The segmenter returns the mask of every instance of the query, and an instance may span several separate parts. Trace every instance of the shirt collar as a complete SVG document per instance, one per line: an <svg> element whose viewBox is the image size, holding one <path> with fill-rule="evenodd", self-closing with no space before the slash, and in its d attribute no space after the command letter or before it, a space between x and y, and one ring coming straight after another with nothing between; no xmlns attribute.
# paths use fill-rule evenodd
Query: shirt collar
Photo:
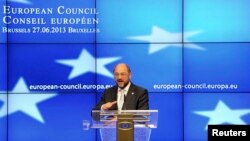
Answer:
<svg viewBox="0 0 250 141"><path fill-rule="evenodd" d="M124 88L122 89L126 92L128 92L129 88L131 84L131 82L129 82L127 86ZM117 89L120 90L121 90L121 88Z"/></svg>

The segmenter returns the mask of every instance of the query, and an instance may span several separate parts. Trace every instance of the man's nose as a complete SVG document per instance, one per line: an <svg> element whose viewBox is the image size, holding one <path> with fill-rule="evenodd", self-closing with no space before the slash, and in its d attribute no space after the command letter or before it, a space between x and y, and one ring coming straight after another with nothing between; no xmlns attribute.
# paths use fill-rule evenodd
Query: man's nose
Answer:
<svg viewBox="0 0 250 141"><path fill-rule="evenodd" d="M117 79L121 79L122 77L122 75L118 75L117 78Z"/></svg>

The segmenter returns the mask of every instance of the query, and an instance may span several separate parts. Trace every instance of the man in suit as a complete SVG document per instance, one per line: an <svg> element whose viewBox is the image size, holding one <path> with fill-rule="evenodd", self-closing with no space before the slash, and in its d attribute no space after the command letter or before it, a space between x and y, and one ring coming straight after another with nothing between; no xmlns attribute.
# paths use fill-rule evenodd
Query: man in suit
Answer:
<svg viewBox="0 0 250 141"><path fill-rule="evenodd" d="M114 77L116 84L116 86L110 88L105 90L102 96L100 101L97 104L92 110L121 110L148 110L149 108L149 104L148 93L147 89L143 88L132 83L130 79L131 79L131 72L130 68L127 64L121 63L115 66L113 73L114 73Z"/></svg>

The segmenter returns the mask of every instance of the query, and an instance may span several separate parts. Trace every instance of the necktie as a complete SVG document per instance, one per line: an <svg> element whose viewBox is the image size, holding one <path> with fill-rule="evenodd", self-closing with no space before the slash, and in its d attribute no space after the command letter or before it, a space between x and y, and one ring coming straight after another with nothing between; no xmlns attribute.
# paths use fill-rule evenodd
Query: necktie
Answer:
<svg viewBox="0 0 250 141"><path fill-rule="evenodd" d="M121 111L124 103L124 90L122 89L120 89L120 93L118 103L118 111Z"/></svg>

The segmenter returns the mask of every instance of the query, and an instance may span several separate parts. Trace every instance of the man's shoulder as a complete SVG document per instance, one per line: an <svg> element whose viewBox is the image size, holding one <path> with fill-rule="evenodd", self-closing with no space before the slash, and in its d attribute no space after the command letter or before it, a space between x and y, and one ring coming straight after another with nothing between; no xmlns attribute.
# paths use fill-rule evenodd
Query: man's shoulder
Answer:
<svg viewBox="0 0 250 141"><path fill-rule="evenodd" d="M147 89L141 86L133 84L134 83L130 83L132 84L130 85L139 91L147 91Z"/></svg>
<svg viewBox="0 0 250 141"><path fill-rule="evenodd" d="M105 92L116 91L117 90L117 86L113 86L111 87L110 87L104 90Z"/></svg>

